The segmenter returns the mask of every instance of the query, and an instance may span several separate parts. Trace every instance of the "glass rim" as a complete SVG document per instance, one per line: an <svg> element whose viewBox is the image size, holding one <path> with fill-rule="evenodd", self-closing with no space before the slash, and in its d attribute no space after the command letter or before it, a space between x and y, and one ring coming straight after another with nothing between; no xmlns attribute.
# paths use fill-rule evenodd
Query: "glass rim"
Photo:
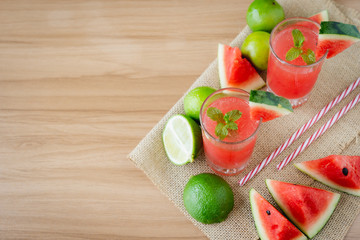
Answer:
<svg viewBox="0 0 360 240"><path fill-rule="evenodd" d="M242 140L233 142L227 142L215 137L211 134L210 134L206 128L203 123L202 117L202 113L204 109L205 104L209 99L215 95L225 91L233 91L246 94L248 96L250 96L250 93L242 89L238 88L229 87L227 88L222 88L217 90L208 96L204 101L201 107L200 112L200 116L199 116L201 128L205 133L207 135L213 140L219 143L231 145L239 144L245 142L250 139L254 137L258 131L262 122L262 118L259 120L256 128L252 134L248 137Z"/></svg>
<svg viewBox="0 0 360 240"><path fill-rule="evenodd" d="M276 58L279 61L283 64L294 67L303 68L307 68L315 66L323 62L327 55L329 51L330 50L326 50L325 54L317 61L314 63L307 65L296 65L289 63L286 61L280 58L275 52L275 51L272 46L272 38L274 33L276 29L280 27L280 25L286 22L293 20L300 20L307 21L314 24L320 28L321 27L320 24L308 18L302 17L293 17L285 19L276 25L271 32L270 37L269 43L271 52Z"/></svg>

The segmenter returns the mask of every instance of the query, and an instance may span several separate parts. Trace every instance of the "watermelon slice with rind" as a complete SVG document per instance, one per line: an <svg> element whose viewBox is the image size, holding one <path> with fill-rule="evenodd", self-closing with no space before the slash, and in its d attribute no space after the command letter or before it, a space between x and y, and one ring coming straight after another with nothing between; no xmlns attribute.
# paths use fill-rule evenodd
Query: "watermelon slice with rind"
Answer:
<svg viewBox="0 0 360 240"><path fill-rule="evenodd" d="M353 44L360 41L360 34L358 30L354 25L337 22L331 21L321 21L321 27L319 31L319 35L318 44L316 50L316 54L317 58L322 57L328 50L327 58L331 58L335 56L351 46Z"/></svg>
<svg viewBox="0 0 360 240"><path fill-rule="evenodd" d="M313 178L330 187L356 196L360 196L360 156L331 155L324 158L294 164L296 168Z"/></svg>
<svg viewBox="0 0 360 240"><path fill-rule="evenodd" d="M320 24L323 21L329 21L329 17L328 12L327 10L324 10L320 12L314 15L313 15L310 17L308 18Z"/></svg>
<svg viewBox="0 0 360 240"><path fill-rule="evenodd" d="M304 233L310 238L314 237L325 225L334 211L340 199L340 194L320 189L278 181L269 179L267 179L266 184L271 194L276 202L290 220Z"/></svg>
<svg viewBox="0 0 360 240"><path fill-rule="evenodd" d="M262 119L263 122L269 121L282 116L289 114L293 112L290 102L286 99L282 97L277 96L273 93L259 90L251 90L249 100L250 111L250 115L253 120L258 120Z"/></svg>
<svg viewBox="0 0 360 240"><path fill-rule="evenodd" d="M247 91L254 89L259 89L266 85L261 77L254 68L251 64L246 58L242 58L240 49L236 47L232 47L222 44L218 44L218 66L220 82L221 88L233 87L243 89Z"/></svg>
<svg viewBox="0 0 360 240"><path fill-rule="evenodd" d="M259 235L262 240L307 240L306 236L300 231L286 218L265 199L254 189L250 189L250 200L252 213L257 231Z"/></svg>
<svg viewBox="0 0 360 240"><path fill-rule="evenodd" d="M319 24L323 21L329 21L328 12L327 10L324 10L308 18L309 19L313 21L314 21ZM320 28L319 29L319 25L315 25L315 24L309 21L304 21L306 20L302 21L301 21L294 24L295 26L302 27L310 29L315 32L318 32Z"/></svg>

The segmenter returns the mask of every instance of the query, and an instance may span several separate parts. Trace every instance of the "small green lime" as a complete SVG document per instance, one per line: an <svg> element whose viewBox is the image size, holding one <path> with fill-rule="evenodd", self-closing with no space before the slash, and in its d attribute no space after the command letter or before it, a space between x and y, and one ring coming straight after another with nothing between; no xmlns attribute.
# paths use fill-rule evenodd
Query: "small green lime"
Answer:
<svg viewBox="0 0 360 240"><path fill-rule="evenodd" d="M187 116L179 114L177 114L169 118L164 128L162 136L164 148L167 155L170 161L176 165L183 165L194 161L199 151L202 146L202 135L201 130L199 126L194 120Z"/></svg>
<svg viewBox="0 0 360 240"><path fill-rule="evenodd" d="M247 13L246 20L247 18L247 23L252 31L265 31L269 32L280 22L285 19L284 11L281 5L277 1L273 0L254 0L249 7Z"/></svg>
<svg viewBox="0 0 360 240"><path fill-rule="evenodd" d="M203 173L191 177L185 187L183 194L183 199L185 207L188 212L192 217L198 221L206 224L217 223L224 221L232 210L234 205L234 197L233 192L229 184L222 178L214 174L208 173Z"/></svg>
<svg viewBox="0 0 360 240"><path fill-rule="evenodd" d="M194 119L195 120L199 121L200 110L203 102L209 95L216 91L216 90L210 87L202 86L203 87L198 87L193 89L185 96L184 101L184 108L186 115Z"/></svg>
<svg viewBox="0 0 360 240"><path fill-rule="evenodd" d="M269 43L270 39L270 35L268 32L260 31L250 33L244 41L241 47L241 51L243 56L250 60L250 61L257 69L261 70L265 70L267 69L269 53L270 46Z"/></svg>

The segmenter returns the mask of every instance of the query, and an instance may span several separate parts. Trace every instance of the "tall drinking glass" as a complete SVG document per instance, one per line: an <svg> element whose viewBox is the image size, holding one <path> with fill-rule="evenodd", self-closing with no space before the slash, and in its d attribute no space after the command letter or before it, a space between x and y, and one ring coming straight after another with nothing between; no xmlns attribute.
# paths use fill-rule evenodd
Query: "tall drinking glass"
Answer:
<svg viewBox="0 0 360 240"><path fill-rule="evenodd" d="M246 167L251 157L256 141L258 131L261 121L254 121L250 118L249 93L243 90L234 88L225 88L217 91L210 95L204 102L200 111L200 121L202 129L203 143L205 153L208 165L216 172L223 175L236 175ZM208 110L210 108L215 108L221 111L223 115L233 110L239 110L241 113L241 117L235 121L238 130L228 130L228 135L222 140L215 134L215 130L219 122L213 120L209 117ZM225 125L225 120L221 122Z"/></svg>
<svg viewBox="0 0 360 240"><path fill-rule="evenodd" d="M316 53L316 48L320 26L319 24L309 19L297 17L295 18L288 18L281 22L272 30L270 38L270 49L267 74L267 85L268 91L272 92L279 96L289 99L293 107L298 107L307 101L311 91L315 84L327 54L316 57L316 62L307 66L301 55L294 60L288 62L285 57L287 52L294 46L292 31L298 28L304 37L304 41L301 49L305 52L309 49Z"/></svg>

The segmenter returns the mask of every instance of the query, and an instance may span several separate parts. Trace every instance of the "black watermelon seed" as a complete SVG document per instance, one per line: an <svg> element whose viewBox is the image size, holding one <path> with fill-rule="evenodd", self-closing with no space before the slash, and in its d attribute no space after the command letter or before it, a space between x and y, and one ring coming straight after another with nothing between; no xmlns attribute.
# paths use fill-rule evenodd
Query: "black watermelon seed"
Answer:
<svg viewBox="0 0 360 240"><path fill-rule="evenodd" d="M342 170L343 175L346 176L348 175L348 170L345 166Z"/></svg>
<svg viewBox="0 0 360 240"><path fill-rule="evenodd" d="M266 211L267 215L270 215L271 214L269 210Z"/></svg>

